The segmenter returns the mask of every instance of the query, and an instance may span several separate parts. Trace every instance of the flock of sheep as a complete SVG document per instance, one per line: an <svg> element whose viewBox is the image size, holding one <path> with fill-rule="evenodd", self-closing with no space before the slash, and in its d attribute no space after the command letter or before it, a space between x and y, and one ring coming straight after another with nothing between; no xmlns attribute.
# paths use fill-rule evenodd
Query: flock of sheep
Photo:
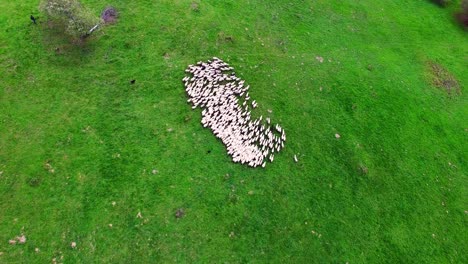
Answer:
<svg viewBox="0 0 468 264"><path fill-rule="evenodd" d="M283 149L286 138L285 131L277 124L273 126L269 118L263 119L262 115L258 119L252 120L249 108L257 107L256 100L251 101L248 93L249 87L246 83L234 74L233 68L218 58L214 58L205 62L199 62L195 65L189 65L185 71L191 75L184 77L183 81L189 97L188 101L192 104L194 109L198 107L202 108L202 118L201 122L204 127L209 127L217 137L221 139L233 161L255 167L260 166L265 167L267 160L274 161L274 153Z"/></svg>

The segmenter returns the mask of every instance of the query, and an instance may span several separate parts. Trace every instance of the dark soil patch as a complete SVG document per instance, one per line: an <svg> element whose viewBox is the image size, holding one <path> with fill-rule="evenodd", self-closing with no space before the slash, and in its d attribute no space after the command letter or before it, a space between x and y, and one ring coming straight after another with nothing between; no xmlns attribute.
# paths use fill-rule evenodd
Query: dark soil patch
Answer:
<svg viewBox="0 0 468 264"><path fill-rule="evenodd" d="M36 177L32 177L30 178L29 178L28 182L29 186L34 187L35 187L39 186L42 180L40 179L42 178Z"/></svg>
<svg viewBox="0 0 468 264"><path fill-rule="evenodd" d="M230 35L226 35L224 32L220 32L219 31L217 40L218 44L233 43L234 41L234 37Z"/></svg>
<svg viewBox="0 0 468 264"><path fill-rule="evenodd" d="M432 81L433 85L447 92L448 95L451 96L460 95L461 93L461 88L458 82L452 74L442 66L439 64L433 62L429 62L429 66L430 72L432 76Z"/></svg>

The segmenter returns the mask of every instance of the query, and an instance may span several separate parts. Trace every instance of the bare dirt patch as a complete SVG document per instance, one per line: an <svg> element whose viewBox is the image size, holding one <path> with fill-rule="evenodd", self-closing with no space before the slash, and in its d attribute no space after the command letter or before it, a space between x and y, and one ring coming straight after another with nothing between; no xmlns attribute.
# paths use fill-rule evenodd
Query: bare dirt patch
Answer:
<svg viewBox="0 0 468 264"><path fill-rule="evenodd" d="M428 64L429 72L430 70L432 84L440 89L444 90L449 96L455 96L461 94L461 88L459 83L453 75L446 69L441 65L434 62L429 62Z"/></svg>

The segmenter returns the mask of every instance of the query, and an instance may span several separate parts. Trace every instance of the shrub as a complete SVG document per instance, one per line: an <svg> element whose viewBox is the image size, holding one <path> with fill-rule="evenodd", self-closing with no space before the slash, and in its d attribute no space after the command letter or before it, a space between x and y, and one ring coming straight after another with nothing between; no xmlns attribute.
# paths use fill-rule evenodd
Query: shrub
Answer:
<svg viewBox="0 0 468 264"><path fill-rule="evenodd" d="M461 4L461 8L460 12L456 13L455 16L459 23L466 28L468 28L468 0L462 0Z"/></svg>
<svg viewBox="0 0 468 264"><path fill-rule="evenodd" d="M453 0L432 0L433 2L442 7L445 7L449 5L452 1Z"/></svg>
<svg viewBox="0 0 468 264"><path fill-rule="evenodd" d="M83 38L91 34L94 29L96 29L96 25L99 25L101 21L98 17L94 16L90 11L82 6L78 0L43 0L40 6L41 11L43 11L50 18L57 21L61 24L65 26L65 32L69 35L75 38Z"/></svg>
<svg viewBox="0 0 468 264"><path fill-rule="evenodd" d="M468 13L468 0L462 0L461 5L462 12L467 13Z"/></svg>
<svg viewBox="0 0 468 264"><path fill-rule="evenodd" d="M102 13L101 16L101 20L102 18L105 23L112 23L116 21L118 14L115 8L111 7L107 7Z"/></svg>

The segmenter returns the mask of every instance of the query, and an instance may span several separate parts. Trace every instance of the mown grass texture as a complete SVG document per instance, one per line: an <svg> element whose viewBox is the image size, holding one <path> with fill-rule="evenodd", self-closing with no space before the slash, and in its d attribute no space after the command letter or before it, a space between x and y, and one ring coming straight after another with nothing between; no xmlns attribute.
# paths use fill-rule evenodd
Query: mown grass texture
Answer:
<svg viewBox="0 0 468 264"><path fill-rule="evenodd" d="M441 9L425 1L298 1L227 0L223 1L119 1L81 0L98 15L109 3L119 11L118 23L107 26L82 44L73 44L37 11L38 1L0 1L0 4L0 216L0 263L42 263L52 261L78 263L152 263L156 262L303 263L462 263L467 261L466 217L467 104L465 92L468 47L466 33L455 24L450 9ZM268 115L285 129L288 137L285 149L265 168L252 168L232 163L220 141L200 125L200 112L190 110L181 80L188 65L215 56L224 59L251 86L250 94L259 104L254 116ZM461 93L453 97L435 86L428 62L438 63L458 81ZM25 244L10 245L8 241L21 234L28 238ZM38 15L39 26L32 25L29 20L30 13ZM186 213L181 219L174 216L180 207Z"/></svg>

